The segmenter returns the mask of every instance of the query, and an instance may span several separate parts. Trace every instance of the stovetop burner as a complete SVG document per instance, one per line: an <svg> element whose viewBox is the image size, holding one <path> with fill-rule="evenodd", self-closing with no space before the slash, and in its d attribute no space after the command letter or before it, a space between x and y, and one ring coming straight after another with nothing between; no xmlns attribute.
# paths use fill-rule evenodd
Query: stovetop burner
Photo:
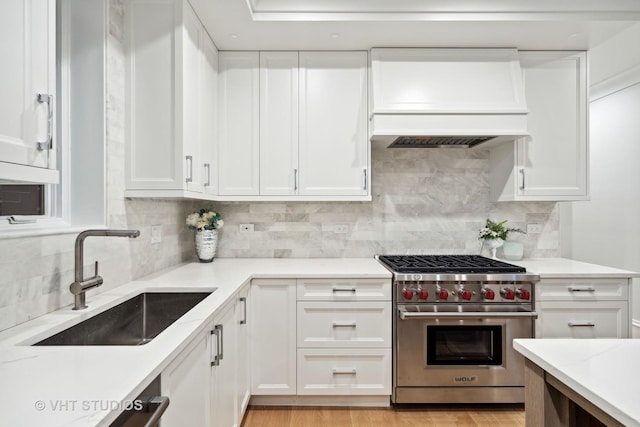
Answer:
<svg viewBox="0 0 640 427"><path fill-rule="evenodd" d="M439 273L443 274L452 273L475 273L479 274L522 273L526 272L525 268L482 256L478 255L382 255L377 258L396 273Z"/></svg>

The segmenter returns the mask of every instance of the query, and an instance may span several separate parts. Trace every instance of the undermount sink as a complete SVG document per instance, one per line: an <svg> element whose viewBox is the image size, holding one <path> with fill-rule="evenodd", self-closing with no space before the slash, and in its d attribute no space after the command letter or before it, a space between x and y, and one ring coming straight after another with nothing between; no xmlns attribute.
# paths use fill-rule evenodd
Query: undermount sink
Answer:
<svg viewBox="0 0 640 427"><path fill-rule="evenodd" d="M135 346L145 344L149 342L205 298L213 292L146 292L135 296L111 308L32 345L39 346L101 346L116 345Z"/></svg>

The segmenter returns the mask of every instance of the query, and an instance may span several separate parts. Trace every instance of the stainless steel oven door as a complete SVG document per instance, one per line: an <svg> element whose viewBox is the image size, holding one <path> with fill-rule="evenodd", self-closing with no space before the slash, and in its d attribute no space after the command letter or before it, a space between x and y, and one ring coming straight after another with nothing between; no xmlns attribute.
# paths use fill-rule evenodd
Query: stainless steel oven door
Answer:
<svg viewBox="0 0 640 427"><path fill-rule="evenodd" d="M512 341L516 338L531 338L533 334L533 321L538 315L519 306L439 305L435 306L398 305L396 322L396 346L395 387L510 386L524 386L524 358L513 350Z"/></svg>

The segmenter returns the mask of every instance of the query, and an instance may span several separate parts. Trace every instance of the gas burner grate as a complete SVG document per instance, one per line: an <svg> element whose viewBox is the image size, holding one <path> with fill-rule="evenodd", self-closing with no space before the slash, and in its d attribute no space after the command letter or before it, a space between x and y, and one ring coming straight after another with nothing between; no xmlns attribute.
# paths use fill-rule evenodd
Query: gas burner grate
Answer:
<svg viewBox="0 0 640 427"><path fill-rule="evenodd" d="M402 273L520 273L527 272L525 268L482 256L478 255L382 255L377 258L395 272Z"/></svg>

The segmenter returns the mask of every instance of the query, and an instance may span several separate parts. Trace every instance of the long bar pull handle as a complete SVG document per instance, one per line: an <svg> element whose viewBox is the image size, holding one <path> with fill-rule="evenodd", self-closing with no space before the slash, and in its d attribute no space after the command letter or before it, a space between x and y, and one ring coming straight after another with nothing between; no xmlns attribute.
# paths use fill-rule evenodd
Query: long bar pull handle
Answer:
<svg viewBox="0 0 640 427"><path fill-rule="evenodd" d="M356 375L356 368L333 368L332 372L334 376L335 375Z"/></svg>
<svg viewBox="0 0 640 427"><path fill-rule="evenodd" d="M368 186L367 173L367 168L363 169L363 190L365 190L366 191Z"/></svg>
<svg viewBox="0 0 640 427"><path fill-rule="evenodd" d="M166 396L156 396L149 400L148 403L149 406L154 405L158 405L153 414L146 423L144 427L154 427L158 426L162 416L168 407L170 403L170 399Z"/></svg>
<svg viewBox="0 0 640 427"><path fill-rule="evenodd" d="M356 322L355 321L351 322L340 322L334 321L332 325L333 328L356 328L357 326Z"/></svg>
<svg viewBox="0 0 640 427"><path fill-rule="evenodd" d="M37 96L37 102L47 104L47 141L37 141L37 147L38 151L51 150L53 147L53 95L47 94L42 94L38 93Z"/></svg>
<svg viewBox="0 0 640 427"><path fill-rule="evenodd" d="M525 172L524 168L520 168L519 171L520 174L522 179L521 178L521 182L520 189L523 190L525 189Z"/></svg>
<svg viewBox="0 0 640 427"><path fill-rule="evenodd" d="M211 366L219 366L222 359L222 325L219 324L214 326L214 328L211 332L211 334L216 336L216 354L213 358L213 361L211 362Z"/></svg>
<svg viewBox="0 0 640 427"><path fill-rule="evenodd" d="M356 292L356 288L350 287L352 288L347 288L333 287L332 291L333 293L342 292L349 292L355 294Z"/></svg>
<svg viewBox="0 0 640 427"><path fill-rule="evenodd" d="M569 292L595 292L596 290L595 288L591 287L571 287L571 286L568 288Z"/></svg>
<svg viewBox="0 0 640 427"><path fill-rule="evenodd" d="M243 316L243 320L240 321L240 324L247 324L247 298L245 297L241 297L240 300L243 304L243 308L244 312Z"/></svg>
<svg viewBox="0 0 640 427"><path fill-rule="evenodd" d="M583 322L573 321L569 321L568 324L569 327L595 327L595 323L590 321Z"/></svg>
<svg viewBox="0 0 640 427"><path fill-rule="evenodd" d="M294 169L294 191L298 191L298 169Z"/></svg>
<svg viewBox="0 0 640 427"><path fill-rule="evenodd" d="M186 179L186 183L191 183L193 180L193 157L190 155L186 155L185 158L188 164L188 175Z"/></svg>
<svg viewBox="0 0 640 427"><path fill-rule="evenodd" d="M209 163L204 163L204 167L206 170L207 181L204 184L205 187L210 186L211 182L210 174L210 170L211 168Z"/></svg>

